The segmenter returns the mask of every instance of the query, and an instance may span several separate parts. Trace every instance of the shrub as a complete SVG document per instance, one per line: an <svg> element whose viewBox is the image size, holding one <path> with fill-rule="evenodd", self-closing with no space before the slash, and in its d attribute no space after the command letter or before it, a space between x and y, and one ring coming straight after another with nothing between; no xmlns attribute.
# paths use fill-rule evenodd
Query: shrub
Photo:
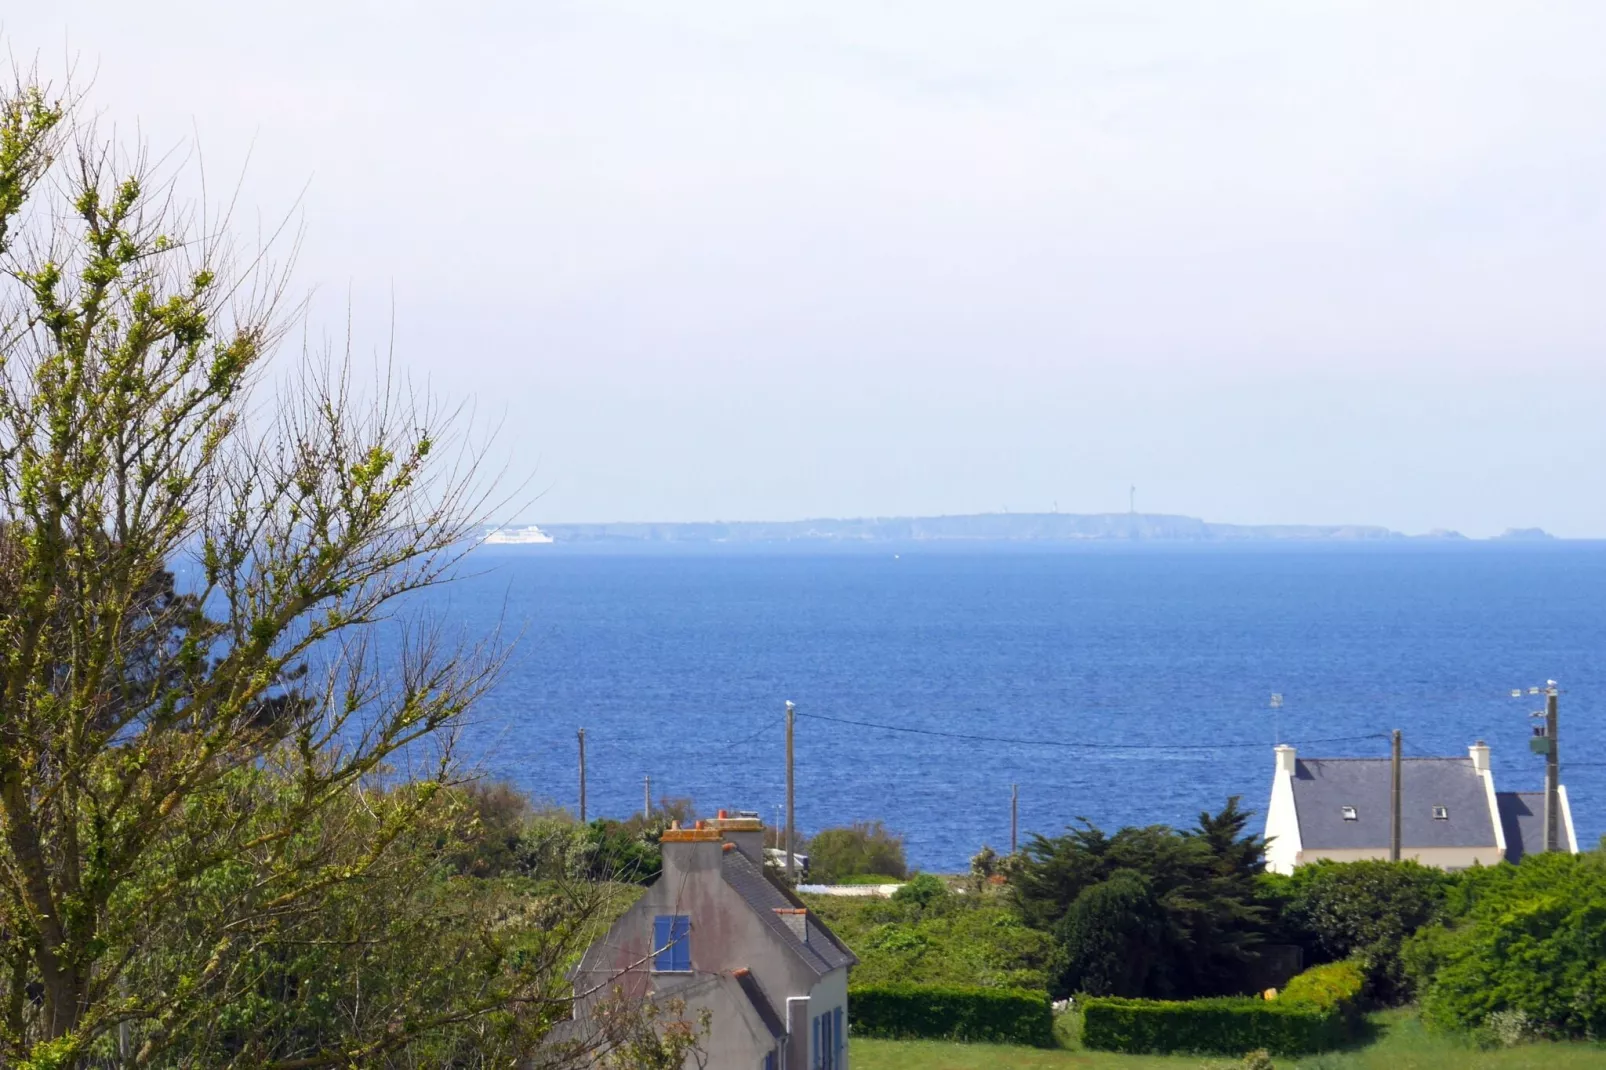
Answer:
<svg viewBox="0 0 1606 1070"><path fill-rule="evenodd" d="M918 874L893 892L891 899L896 902L910 904L920 909L924 909L945 903L951 895L947 885L941 878L931 874Z"/></svg>
<svg viewBox="0 0 1606 1070"><path fill-rule="evenodd" d="M850 1026L856 1035L897 1039L930 1038L974 1042L1011 1043L1053 1048L1053 1015L1046 995L1022 990L950 985L889 984L856 986L849 993Z"/></svg>
<svg viewBox="0 0 1606 1070"><path fill-rule="evenodd" d="M1360 964L1351 960L1312 967L1291 979L1279 995L1279 1002L1306 1004L1325 1011L1335 1011L1352 1016L1358 1012L1366 981L1365 975Z"/></svg>
<svg viewBox="0 0 1606 1070"><path fill-rule="evenodd" d="M1237 1054L1261 1048L1275 1055L1301 1055L1336 1047L1348 1039L1349 1031L1343 1015L1303 1003L1227 997L1185 1001L1152 1001L1097 996L1084 1002L1082 1043L1086 1048L1136 1054L1187 1052L1211 1054Z"/></svg>
<svg viewBox="0 0 1606 1070"><path fill-rule="evenodd" d="M1053 932L1062 950L1063 969L1056 992L1136 997L1146 994L1150 975L1163 954L1166 918L1147 878L1131 870L1118 870L1109 879L1083 889Z"/></svg>
<svg viewBox="0 0 1606 1070"><path fill-rule="evenodd" d="M1520 1010L1525 1029L1539 1036L1598 1036L1606 1033L1606 856L1555 854L1528 855L1518 866L1497 867L1498 876L1481 877L1467 916L1448 928L1427 928L1413 940L1405 958L1426 985L1421 997L1425 1022L1437 1027L1476 1031L1498 1021L1506 1033Z"/></svg>
<svg viewBox="0 0 1606 1070"><path fill-rule="evenodd" d="M1453 879L1440 871L1411 861L1395 862L1369 860L1349 863L1321 862L1299 868L1283 885L1287 898L1282 915L1292 937L1320 960L1358 959L1364 971L1370 997L1385 1005L1400 1002L1412 994L1400 957L1400 948L1409 936L1443 916L1446 892Z"/></svg>
<svg viewBox="0 0 1606 1070"><path fill-rule="evenodd" d="M813 836L808 843L810 878L825 884L859 874L875 874L901 881L907 874L902 838L885 829L880 821L855 823L851 827L825 829Z"/></svg>

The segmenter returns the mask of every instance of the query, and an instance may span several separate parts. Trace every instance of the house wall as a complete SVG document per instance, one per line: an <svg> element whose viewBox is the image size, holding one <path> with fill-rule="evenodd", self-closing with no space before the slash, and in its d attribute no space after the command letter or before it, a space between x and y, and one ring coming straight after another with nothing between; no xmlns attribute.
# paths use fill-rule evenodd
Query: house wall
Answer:
<svg viewBox="0 0 1606 1070"><path fill-rule="evenodd" d="M746 967L785 1021L788 996L808 997L816 986L816 975L798 960L722 877L720 842L677 844L665 853L665 872L611 928L607 937L589 948L575 977L576 989L602 988L594 998L605 998L617 982L631 998L686 993L690 1015L705 1004L714 1015L707 1044L710 1068L757 1066L765 1048L751 1049L747 1029L734 1008L719 1008L712 988L698 983ZM691 918L691 974L651 973L653 918L663 914L685 914ZM792 1034L790 1058L792 1067L807 1067L812 1064L797 1061L797 1049L807 1050L807 1017L803 1037ZM840 970L842 994L845 1002L845 970Z"/></svg>
<svg viewBox="0 0 1606 1070"><path fill-rule="evenodd" d="M1402 848L1401 859L1414 860L1424 865L1450 870L1469 868L1474 865L1494 866L1503 860L1503 852L1496 846L1492 844L1474 848ZM1389 854L1388 847L1377 849L1308 849L1300 852L1295 864L1307 864L1321 860L1344 862L1364 860L1388 860Z"/></svg>
<svg viewBox="0 0 1606 1070"><path fill-rule="evenodd" d="M1267 813L1265 836L1269 842L1266 853L1268 871L1289 875L1300 861L1301 841L1291 775L1279 769L1274 778Z"/></svg>
<svg viewBox="0 0 1606 1070"><path fill-rule="evenodd" d="M848 989L848 970L840 969L831 972L820 978L809 992L808 1016L810 1021L816 1016L830 1013L839 1007L843 1010L844 1026L846 1030ZM843 1070L847 1067L849 1057L847 1044L843 1044L843 1060L838 1069ZM801 1065L813 1067L812 1053L809 1061ZM807 1038L812 1039L812 1025L806 1032Z"/></svg>

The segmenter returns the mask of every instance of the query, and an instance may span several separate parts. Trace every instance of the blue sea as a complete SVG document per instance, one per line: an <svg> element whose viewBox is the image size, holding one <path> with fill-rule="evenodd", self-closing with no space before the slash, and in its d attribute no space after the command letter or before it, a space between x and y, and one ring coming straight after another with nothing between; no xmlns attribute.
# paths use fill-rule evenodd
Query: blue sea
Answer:
<svg viewBox="0 0 1606 1070"><path fill-rule="evenodd" d="M1512 688L1561 682L1561 759L1582 847L1606 832L1606 664L1606 543L953 546L904 546L688 548L486 547L471 554L463 578L430 594L433 611L469 636L498 628L515 644L505 677L474 711L463 748L482 770L565 807L577 803L576 729L586 729L590 816L639 812L647 775L655 797L690 797L704 814L721 807L755 809L772 821L784 801L784 702L797 703L797 819L803 832L875 818L904 837L911 865L958 871L983 843L1008 847L1011 785L1019 785L1020 833L1056 834L1072 823L1186 825L1235 794L1264 811L1279 737L1311 756L1387 755L1387 731L1402 728L1407 755L1460 755L1477 738L1492 744L1497 788L1538 790L1544 763L1528 749L1536 698L1512 699Z"/></svg>

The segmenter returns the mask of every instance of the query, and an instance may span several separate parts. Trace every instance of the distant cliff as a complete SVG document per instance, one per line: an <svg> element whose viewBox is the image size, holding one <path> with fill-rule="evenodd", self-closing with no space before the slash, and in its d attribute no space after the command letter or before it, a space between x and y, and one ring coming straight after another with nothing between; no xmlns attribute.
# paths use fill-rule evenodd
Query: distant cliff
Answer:
<svg viewBox="0 0 1606 1070"><path fill-rule="evenodd" d="M1243 525L1212 523L1193 517L1155 514L1033 514L997 513L972 515L914 518L821 519L775 522L544 524L541 528L557 542L600 542L763 543L805 541L834 542L919 541L1016 541L1057 542L1129 540L1144 541L1227 542L1261 540L1298 541L1370 541L1404 539L1404 535L1382 527L1362 525Z"/></svg>

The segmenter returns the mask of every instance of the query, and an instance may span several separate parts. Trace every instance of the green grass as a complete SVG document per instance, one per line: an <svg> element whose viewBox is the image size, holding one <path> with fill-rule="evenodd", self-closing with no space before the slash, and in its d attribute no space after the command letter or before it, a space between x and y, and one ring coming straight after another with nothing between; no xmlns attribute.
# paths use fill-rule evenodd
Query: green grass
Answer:
<svg viewBox="0 0 1606 1070"><path fill-rule="evenodd" d="M1277 1059L1277 1067L1301 1070L1598 1070L1606 1066L1606 1045L1579 1043L1542 1043L1495 1051L1478 1051L1459 1039L1426 1032L1412 1011L1392 1011L1370 1016L1377 1033L1376 1039L1358 1050L1294 1059ZM886 1041L854 1039L851 1048L852 1070L1169 1070L1234 1067L1235 1060L1200 1056L1133 1056L1077 1050L1050 1050L978 1044L971 1045L929 1041Z"/></svg>

